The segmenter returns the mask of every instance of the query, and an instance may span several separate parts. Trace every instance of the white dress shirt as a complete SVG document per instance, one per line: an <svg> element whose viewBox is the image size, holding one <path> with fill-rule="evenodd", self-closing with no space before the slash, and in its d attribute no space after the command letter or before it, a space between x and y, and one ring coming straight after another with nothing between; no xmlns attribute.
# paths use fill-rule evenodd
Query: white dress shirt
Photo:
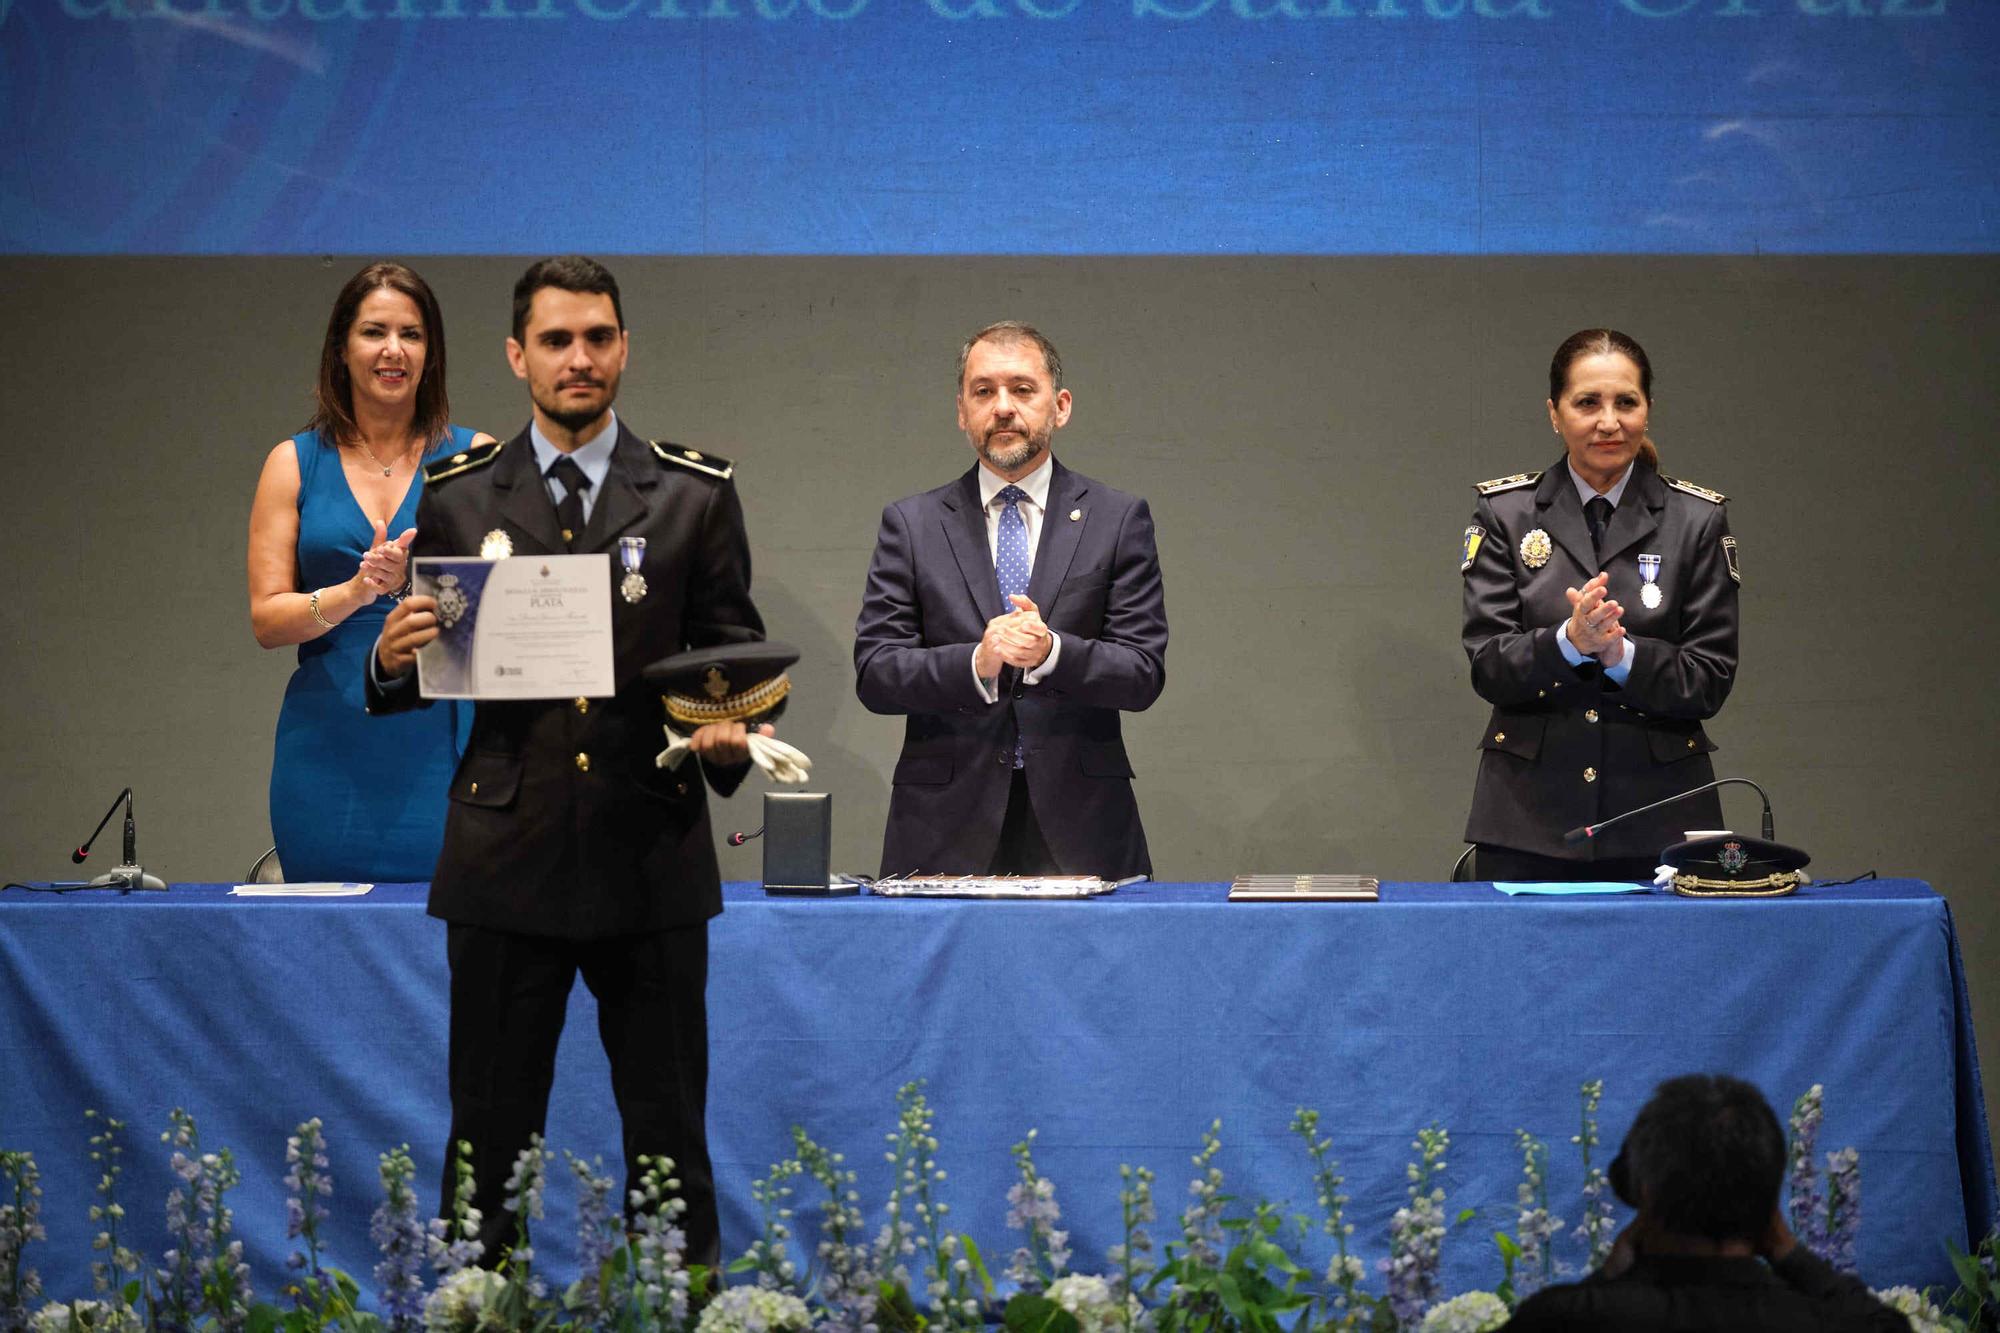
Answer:
<svg viewBox="0 0 2000 1333"><path fill-rule="evenodd" d="M976 470L984 513L990 560L996 564L1000 517L1005 504L997 497L1008 484L1018 487L1028 497L1016 505L1024 523L1029 571L1032 576L1053 475L1052 458L1050 454L1028 475L1010 484L982 464ZM1060 637L1050 630L1051 645L1048 657L1038 666L1022 675L1023 684L1037 684L1056 668L1061 646ZM976 644L973 656L975 682L983 698L990 704L998 701L997 677L980 677L977 670L977 648Z"/></svg>

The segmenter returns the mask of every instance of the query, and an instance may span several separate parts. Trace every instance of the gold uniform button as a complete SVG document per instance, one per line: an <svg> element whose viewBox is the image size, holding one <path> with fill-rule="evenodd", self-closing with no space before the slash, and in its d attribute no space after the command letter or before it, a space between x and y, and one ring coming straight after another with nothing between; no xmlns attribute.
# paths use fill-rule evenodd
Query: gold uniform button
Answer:
<svg viewBox="0 0 2000 1333"><path fill-rule="evenodd" d="M590 769L590 758L588 754L580 751L575 757L574 763L579 771L587 773Z"/></svg>
<svg viewBox="0 0 2000 1333"><path fill-rule="evenodd" d="M451 461L454 464L461 464L467 461L469 455L465 453L459 453L454 455Z"/></svg>
<svg viewBox="0 0 2000 1333"><path fill-rule="evenodd" d="M688 785L684 782L680 782L676 784L676 794L680 796L685 796L688 791Z"/></svg>
<svg viewBox="0 0 2000 1333"><path fill-rule="evenodd" d="M574 700L574 707L579 714L586 714L589 710L589 700L584 697L579 697Z"/></svg>
<svg viewBox="0 0 2000 1333"><path fill-rule="evenodd" d="M478 794L479 787L477 781L470 783L469 794L474 795Z"/></svg>
<svg viewBox="0 0 2000 1333"><path fill-rule="evenodd" d="M1583 777L1586 783L1591 783L1597 780L1597 772L1594 767L1587 767L1584 771Z"/></svg>
<svg viewBox="0 0 2000 1333"><path fill-rule="evenodd" d="M1503 732L1496 732L1493 737L1494 743L1501 743L1505 741L1507 735Z"/></svg>
<svg viewBox="0 0 2000 1333"><path fill-rule="evenodd" d="M1538 698L1546 698L1546 690L1538 690L1537 695Z"/></svg>
<svg viewBox="0 0 2000 1333"><path fill-rule="evenodd" d="M1689 738L1687 742L1687 748L1693 750L1697 748L1697 743L1694 738Z"/></svg>
<svg viewBox="0 0 2000 1333"><path fill-rule="evenodd" d="M1594 709L1587 709L1584 715L1585 719L1588 723L1596 724L1599 720L1599 713Z"/></svg>

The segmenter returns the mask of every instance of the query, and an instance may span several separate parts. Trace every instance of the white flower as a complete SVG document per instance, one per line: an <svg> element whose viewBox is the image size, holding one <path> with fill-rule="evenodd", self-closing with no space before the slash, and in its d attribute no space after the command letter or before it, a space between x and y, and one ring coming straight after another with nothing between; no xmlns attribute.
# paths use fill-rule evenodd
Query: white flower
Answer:
<svg viewBox="0 0 2000 1333"><path fill-rule="evenodd" d="M1508 1307L1497 1295L1483 1291L1470 1291L1434 1306L1426 1314L1420 1327L1422 1333L1488 1333L1505 1325L1511 1315Z"/></svg>
<svg viewBox="0 0 2000 1333"><path fill-rule="evenodd" d="M726 1290L703 1310L696 1324L696 1333L803 1333L811 1323L810 1312L802 1300L790 1294L756 1287L736 1287Z"/></svg>
<svg viewBox="0 0 2000 1333"><path fill-rule="evenodd" d="M72 1304L52 1302L33 1315L26 1326L30 1333L70 1333L74 1329L88 1329L105 1333L139 1333L142 1326L135 1314L128 1309L97 1301L81 1300Z"/></svg>
<svg viewBox="0 0 2000 1333"><path fill-rule="evenodd" d="M424 1327L432 1333L482 1333L506 1328L504 1322L492 1308L508 1286L506 1278L495 1271L469 1266L445 1278L426 1300L424 1311Z"/></svg>
<svg viewBox="0 0 2000 1333"><path fill-rule="evenodd" d="M1923 1293L1909 1286L1896 1286L1883 1290L1876 1290L1871 1293L1883 1304L1907 1317L1914 1333L1957 1333L1958 1325L1951 1321L1940 1308L1928 1300Z"/></svg>
<svg viewBox="0 0 2000 1333"><path fill-rule="evenodd" d="M1081 1274L1066 1274L1056 1279L1047 1289L1045 1295L1077 1320L1082 1333L1111 1333L1125 1327L1127 1313L1136 1324L1143 1310L1135 1296L1127 1296L1127 1308L1122 1310L1106 1279L1100 1276Z"/></svg>

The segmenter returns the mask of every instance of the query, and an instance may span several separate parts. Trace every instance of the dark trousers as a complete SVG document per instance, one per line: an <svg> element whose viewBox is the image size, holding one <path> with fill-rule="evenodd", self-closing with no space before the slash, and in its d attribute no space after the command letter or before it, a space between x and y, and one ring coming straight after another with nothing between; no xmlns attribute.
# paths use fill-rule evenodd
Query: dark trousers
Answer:
<svg viewBox="0 0 2000 1333"><path fill-rule="evenodd" d="M1479 880L1514 882L1577 882L1581 881L1652 882L1657 859L1643 857L1601 858L1594 860L1569 860L1488 844L1479 844L1474 855L1473 870Z"/></svg>
<svg viewBox="0 0 2000 1333"><path fill-rule="evenodd" d="M1025 768L1013 769L1008 803L1004 818L998 847L987 873L993 875L1054 875L1062 872L1042 835L1028 792Z"/></svg>
<svg viewBox="0 0 2000 1333"><path fill-rule="evenodd" d="M532 1134L543 1132L568 997L579 970L599 1005L599 1033L610 1064L613 1093L621 1117L627 1200L643 1178L639 1155L670 1157L687 1210L678 1221L688 1237L687 1262L714 1265L719 1257L719 1231L712 1170L705 1140L707 926L703 923L645 934L584 941L525 935L454 923L448 926L447 947L450 974L449 1073L452 1121L442 1196L447 1216L454 1193L455 1146L461 1139L473 1144L474 1204L480 1211L485 1265L497 1263L516 1238L517 1218L505 1208L506 1182Z"/></svg>

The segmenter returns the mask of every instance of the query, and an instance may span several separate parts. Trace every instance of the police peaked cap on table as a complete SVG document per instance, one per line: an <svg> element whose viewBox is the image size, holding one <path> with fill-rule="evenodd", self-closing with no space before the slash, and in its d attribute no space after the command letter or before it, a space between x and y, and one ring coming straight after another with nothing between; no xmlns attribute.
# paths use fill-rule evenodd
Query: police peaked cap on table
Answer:
<svg viewBox="0 0 2000 1333"><path fill-rule="evenodd" d="M1767 839L1723 833L1676 843L1661 852L1661 861L1676 872L1671 882L1675 892L1688 896L1765 897L1789 894L1808 878L1800 872L1811 860L1803 850Z"/></svg>
<svg viewBox="0 0 2000 1333"><path fill-rule="evenodd" d="M676 654L646 666L643 677L661 688L664 706L671 721L689 729L717 722L763 723L780 716L792 686L785 669L799 660L799 652L787 644L773 640L711 646Z"/></svg>

